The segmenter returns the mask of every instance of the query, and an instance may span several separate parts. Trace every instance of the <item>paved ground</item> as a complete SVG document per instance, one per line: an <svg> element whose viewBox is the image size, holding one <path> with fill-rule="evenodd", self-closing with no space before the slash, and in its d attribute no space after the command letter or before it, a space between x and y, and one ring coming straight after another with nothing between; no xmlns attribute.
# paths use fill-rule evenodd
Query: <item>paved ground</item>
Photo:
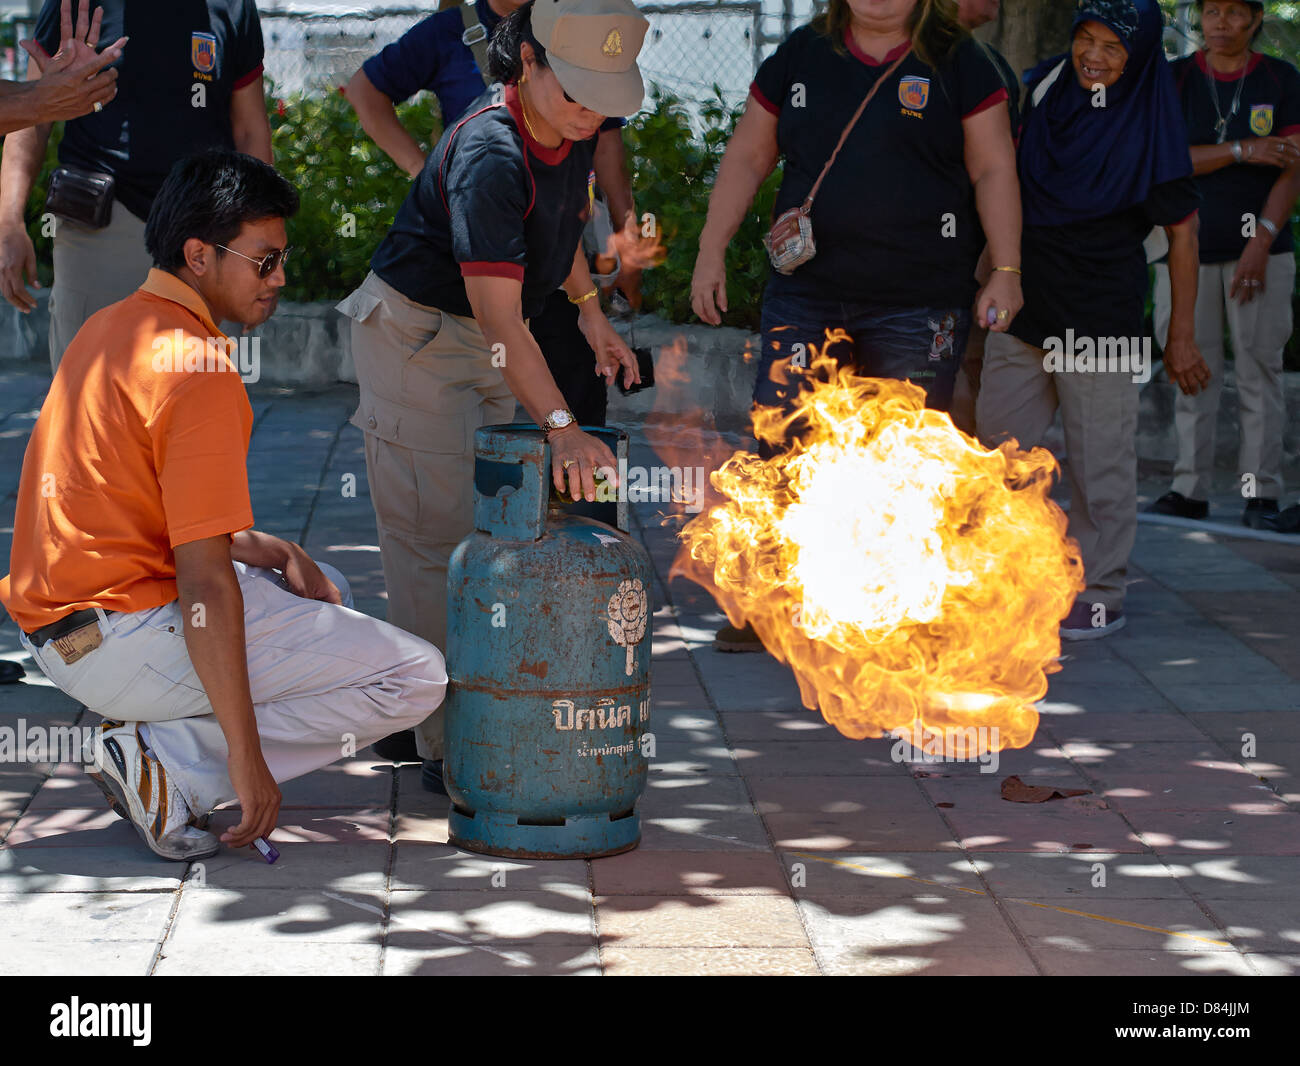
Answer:
<svg viewBox="0 0 1300 1066"><path fill-rule="evenodd" d="M997 775L970 765L896 763L888 741L849 742L799 705L789 672L767 657L717 655L709 645L721 616L693 585L662 586L673 543L647 506L637 524L661 574L654 622L653 723L659 746L642 806L644 841L634 853L593 862L510 863L466 854L446 845L446 801L419 790L418 768L385 764L369 752L285 786L276 866L229 851L194 868L153 859L74 766L0 762L0 972L34 974L780 973L785 974L1287 974L1300 972L1300 608L1300 551L1289 546L1214 539L1169 528L1140 527L1128 632L1069 653L1042 706L1042 725L1028 749L1004 753ZM259 527L297 540L351 577L361 609L382 615L383 591L359 434L346 424L354 389L310 393L257 388L249 475ZM21 454L47 381L34 374L0 374L0 558L6 558ZM0 687L0 725L78 723L82 710L41 678L29 660L28 684ZM998 783L1008 774L1090 793L1035 806L1003 802ZM0 655L23 660L12 621L0 624ZM340 491L354 474L357 496Z"/></svg>

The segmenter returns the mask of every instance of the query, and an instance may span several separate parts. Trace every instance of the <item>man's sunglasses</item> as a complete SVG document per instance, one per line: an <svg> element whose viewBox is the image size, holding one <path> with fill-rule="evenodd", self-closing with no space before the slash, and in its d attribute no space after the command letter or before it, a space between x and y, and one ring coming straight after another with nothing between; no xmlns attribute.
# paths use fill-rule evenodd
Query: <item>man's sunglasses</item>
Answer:
<svg viewBox="0 0 1300 1066"><path fill-rule="evenodd" d="M264 279L270 276L281 264L285 263L292 249L291 247L272 251L260 259L254 258L227 246L218 244L217 247L237 255L258 265L258 277Z"/></svg>

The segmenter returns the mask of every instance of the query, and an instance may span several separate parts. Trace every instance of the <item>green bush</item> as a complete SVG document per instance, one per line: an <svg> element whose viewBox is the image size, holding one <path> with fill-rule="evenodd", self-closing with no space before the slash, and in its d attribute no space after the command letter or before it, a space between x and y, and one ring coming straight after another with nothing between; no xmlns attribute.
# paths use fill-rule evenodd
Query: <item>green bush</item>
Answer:
<svg viewBox="0 0 1300 1066"><path fill-rule="evenodd" d="M716 102L702 110L703 132L697 136L692 130L688 113L678 98L652 88L652 107L631 119L624 134L637 210L655 215L668 254L663 264L643 275L645 307L674 322L693 321L690 303L691 278L714 179L724 150L741 112L728 110L715 86ZM763 183L728 251L728 312L723 320L728 324L757 331L761 297L767 274L767 257L762 245L780 178L780 168Z"/></svg>

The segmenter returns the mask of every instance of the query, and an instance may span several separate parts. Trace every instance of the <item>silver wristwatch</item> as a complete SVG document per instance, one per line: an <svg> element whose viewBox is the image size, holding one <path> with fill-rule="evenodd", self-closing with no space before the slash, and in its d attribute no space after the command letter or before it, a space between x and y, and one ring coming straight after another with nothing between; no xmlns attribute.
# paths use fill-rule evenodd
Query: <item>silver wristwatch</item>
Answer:
<svg viewBox="0 0 1300 1066"><path fill-rule="evenodd" d="M544 420L543 427L547 433L575 424L575 416L567 409L557 409L550 412Z"/></svg>
<svg viewBox="0 0 1300 1066"><path fill-rule="evenodd" d="M1233 142L1231 146L1231 153L1235 162L1241 163L1243 159L1243 150L1240 140Z"/></svg>

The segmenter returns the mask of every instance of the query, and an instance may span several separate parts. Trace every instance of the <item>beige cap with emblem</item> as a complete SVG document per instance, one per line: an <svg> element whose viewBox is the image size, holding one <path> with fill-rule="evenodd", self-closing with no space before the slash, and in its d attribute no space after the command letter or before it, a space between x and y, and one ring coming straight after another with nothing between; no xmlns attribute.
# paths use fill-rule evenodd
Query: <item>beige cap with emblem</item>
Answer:
<svg viewBox="0 0 1300 1066"><path fill-rule="evenodd" d="M625 117L636 113L643 106L644 86L636 61L650 23L629 0L534 0L531 15L532 34L547 52L546 61L570 97L598 115Z"/></svg>

